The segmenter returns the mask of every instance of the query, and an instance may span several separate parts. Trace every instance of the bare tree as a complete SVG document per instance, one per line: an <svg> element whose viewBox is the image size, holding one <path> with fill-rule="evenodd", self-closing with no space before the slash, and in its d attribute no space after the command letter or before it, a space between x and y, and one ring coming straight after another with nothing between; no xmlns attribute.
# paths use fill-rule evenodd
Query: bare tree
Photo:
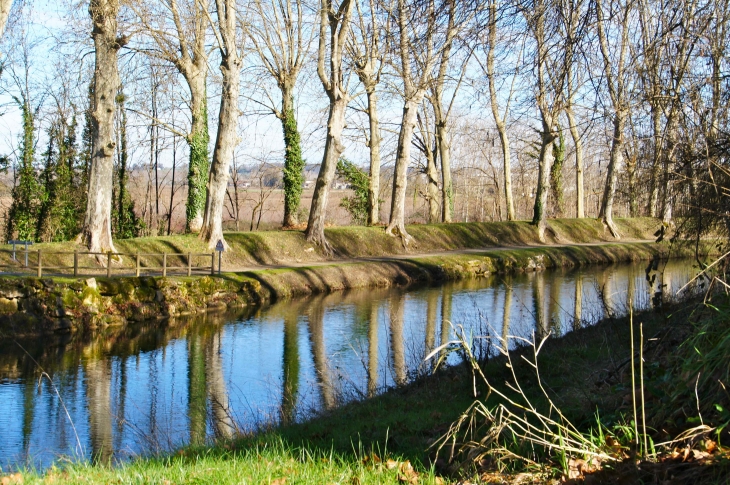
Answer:
<svg viewBox="0 0 730 485"><path fill-rule="evenodd" d="M272 0L268 5L259 0L253 0L253 8L259 21L250 23L247 27L247 32L258 55L266 71L274 78L281 93L281 108L276 108L274 103L266 106L282 123L285 144L284 189L285 194L283 227L291 227L298 224L297 212L299 208L302 189L304 162L302 158L297 122L294 107L294 90L298 76L307 58L312 36L306 36L303 14L304 5L302 0Z"/></svg>
<svg viewBox="0 0 730 485"><path fill-rule="evenodd" d="M317 72L330 102L326 141L323 158L314 191L306 233L307 240L321 246L327 250L331 250L324 233L327 203L330 187L333 181L338 161L344 149L341 138L345 123L345 111L350 98L343 76L343 54L351 26L352 0L342 0L337 9L332 0L321 0L320 15L320 27ZM325 68L327 59L329 59L329 69ZM329 26L329 36L327 31Z"/></svg>
<svg viewBox="0 0 730 485"><path fill-rule="evenodd" d="M664 72L663 84L667 101L664 111L664 115L666 119L665 135L666 145L666 154L664 158L662 220L664 224L671 224L673 217L674 196L672 183L678 156L677 143L679 135L678 131L680 119L684 106L683 91L685 79L689 72L695 49L710 22L711 16L704 16L698 0L677 0L678 4L674 6L673 13L677 17L670 20L671 29L664 44L664 57L668 65Z"/></svg>
<svg viewBox="0 0 730 485"><path fill-rule="evenodd" d="M620 240L620 236L612 218L612 213L618 175L623 163L624 137L624 131L629 109L628 97L630 88L628 76L630 68L628 61L630 46L629 31L633 8L633 2L621 0L609 0L608 11L611 16L610 20L605 17L603 0L596 0L595 6L599 43L603 64L603 73L607 87L612 108L613 135L604 191L599 216L615 238ZM609 45L609 39L617 44Z"/></svg>
<svg viewBox="0 0 730 485"><path fill-rule="evenodd" d="M208 30L208 0L163 0L159 2L145 2L137 0L131 4L143 28L141 32L151 37L155 44L155 49L144 47L145 53L172 63L185 80L190 93L189 105L191 117L190 132L183 135L189 146L188 193L186 207L186 231L199 232L202 226L209 167L209 144L206 81L208 70L208 55L206 51L205 41ZM167 24L169 16L173 22L170 29ZM163 7L161 11L154 9L158 5Z"/></svg>
<svg viewBox="0 0 730 485"><path fill-rule="evenodd" d="M442 222L448 223L452 221L454 206L454 193L451 169L451 145L449 129L449 118L468 64L470 54L466 55L462 62L458 75L454 76L457 81L451 92L451 101L444 103L444 91L446 87L447 78L451 78L451 64L454 59L455 41L465 23L463 18L457 18L457 0L446 0L444 15L447 19L444 35L443 45L437 50L437 61L438 69L430 85L428 98L433 108L436 129L435 133L441 164L442 186ZM459 5L460 12L466 10L465 5Z"/></svg>
<svg viewBox="0 0 730 485"><path fill-rule="evenodd" d="M657 3L642 0L638 3L641 28L642 71L645 95L650 106L653 138L652 190L649 202L650 215L655 216L660 214L664 223L669 224L672 220L673 199L672 187L676 162L679 119L682 115L683 101L682 93L696 48L712 19L712 15L704 15L705 7L696 0L668 0ZM661 188L662 194L661 212L657 210Z"/></svg>
<svg viewBox="0 0 730 485"><path fill-rule="evenodd" d="M398 73L402 81L404 103L396 154L389 224L386 228L386 233L392 236L399 236L406 247L411 239L405 228L405 205L407 182L407 174L411 156L410 151L419 107L424 98L430 82L432 71L437 59L434 42L437 34L437 20L435 0L431 0L421 3L406 2L406 0L398 0L396 9L400 60Z"/></svg>
<svg viewBox="0 0 730 485"><path fill-rule="evenodd" d="M417 117L418 134L414 134L414 144L423 154L426 159L426 166L424 172L426 176L427 187L424 196L428 202L429 210L428 223L434 223L439 222L441 214L441 209L438 184L438 173L436 162L438 155L438 142L431 129L432 123L431 117L427 109L423 107Z"/></svg>
<svg viewBox="0 0 730 485"><path fill-rule="evenodd" d="M511 37L503 38L504 32L500 36L500 13L507 11L500 8L498 0L490 0L488 4L488 22L486 31L487 35L484 43L486 48L486 66L477 56L477 60L488 80L490 106L499 137L502 150L503 162L504 192L507 216L510 221L515 219L515 210L512 189L510 142L507 130L507 122L510 112L510 105L513 99L515 84L517 77L517 69L522 59L524 42L517 42L520 48L516 55L515 68L511 76L509 91L501 97L505 103L504 110L500 110L497 83L498 74L495 68L495 60L499 44L503 42L513 44L518 40ZM507 55L514 56L514 52L508 49ZM501 61L506 64L507 58Z"/></svg>
<svg viewBox="0 0 730 485"><path fill-rule="evenodd" d="M117 36L119 4L118 0L91 0L88 9L93 25L92 34L95 50L95 59L93 105L90 111L92 122L92 149L87 208L82 237L91 252L115 251L111 235L111 215L115 142L114 117L116 109L115 100L120 83L117 60L118 51L126 39Z"/></svg>
<svg viewBox="0 0 730 485"><path fill-rule="evenodd" d="M567 44L570 40L561 35L561 15L552 0L534 0L523 4L522 8L533 43L533 67L535 75L535 99L540 119L540 137L538 161L539 165L537 186L534 205L532 223L537 226L539 239L544 242L547 228L547 203L550 186L550 172L553 161L553 143L557 137L557 126L558 118L563 106L563 90L567 72L566 68L570 61L567 48ZM577 42L577 38L571 41Z"/></svg>
<svg viewBox="0 0 730 485"><path fill-rule="evenodd" d="M584 34L585 21L588 16L584 14L582 0L569 0L564 4L565 28L566 37L569 39L567 44L569 51L567 55L571 57L570 61L566 66L566 91L564 111L568 122L568 127L573 142L575 159L576 217L581 218L585 217L584 204L585 200L584 177L584 154L582 134L579 129L574 108L575 104L575 99L581 87L581 78L580 69L576 69L576 60L573 56L578 53L574 42Z"/></svg>
<svg viewBox="0 0 730 485"><path fill-rule="evenodd" d="M210 248L214 248L219 240L225 244L222 229L223 211L229 175L229 166L233 157L233 152L238 140L237 127L239 113L238 100L242 59L239 48L237 8L235 0L215 0L217 21L210 20L216 37L217 45L221 58L222 88L216 142L209 177L203 224L199 237L207 242Z"/></svg>
<svg viewBox="0 0 730 485"><path fill-rule="evenodd" d="M369 0L369 8L368 12L363 12L360 6L360 2L356 0L355 4L358 17L352 30L352 35L347 45L354 69L365 89L367 97L367 112L369 123L369 136L366 141L370 154L368 205L367 225L379 224L380 167L381 163L380 145L381 141L376 88L380 81L389 44L388 34L390 29L388 11L384 20L380 20L381 16L378 11L379 4L373 0Z"/></svg>

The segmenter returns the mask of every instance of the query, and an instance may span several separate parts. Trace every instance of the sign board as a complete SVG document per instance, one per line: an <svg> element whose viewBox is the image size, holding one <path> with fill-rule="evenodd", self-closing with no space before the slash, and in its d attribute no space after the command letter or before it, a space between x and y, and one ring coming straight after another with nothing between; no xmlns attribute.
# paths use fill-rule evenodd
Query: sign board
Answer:
<svg viewBox="0 0 730 485"><path fill-rule="evenodd" d="M224 245L222 240L218 240L217 244L216 245L215 250L219 252L223 252L224 250Z"/></svg>

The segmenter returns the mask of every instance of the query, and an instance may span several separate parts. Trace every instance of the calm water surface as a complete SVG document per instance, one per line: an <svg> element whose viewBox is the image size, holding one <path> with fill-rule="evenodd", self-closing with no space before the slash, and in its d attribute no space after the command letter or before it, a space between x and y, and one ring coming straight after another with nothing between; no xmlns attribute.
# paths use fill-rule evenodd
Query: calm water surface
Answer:
<svg viewBox="0 0 730 485"><path fill-rule="evenodd" d="M690 261L660 262L653 285L646 280L646 262L483 278L426 288L351 291L253 309L232 315L212 315L160 324L119 329L109 328L91 338L76 336L54 341L22 342L0 341L0 466L4 470L24 464L42 468L63 457L111 460L172 449L188 443L199 443L268 422L297 420L350 399L371 396L391 386L404 383L431 367L422 360L430 351L453 336L452 321L475 333L507 336L560 335L582 325L590 325L610 312L625 314L631 297L635 308L648 308L657 303L656 290L666 284L664 295L673 294L695 275ZM448 360L458 362L458 355L453 353Z"/></svg>

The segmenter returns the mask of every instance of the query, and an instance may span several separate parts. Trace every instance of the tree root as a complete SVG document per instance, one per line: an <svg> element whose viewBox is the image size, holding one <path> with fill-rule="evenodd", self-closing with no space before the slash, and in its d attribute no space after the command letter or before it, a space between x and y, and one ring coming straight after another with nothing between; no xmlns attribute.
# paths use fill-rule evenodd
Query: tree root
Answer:
<svg viewBox="0 0 730 485"><path fill-rule="evenodd" d="M611 234L616 240L620 240L621 236L615 224L612 219L612 218L604 216L601 220L604 226L608 229Z"/></svg>

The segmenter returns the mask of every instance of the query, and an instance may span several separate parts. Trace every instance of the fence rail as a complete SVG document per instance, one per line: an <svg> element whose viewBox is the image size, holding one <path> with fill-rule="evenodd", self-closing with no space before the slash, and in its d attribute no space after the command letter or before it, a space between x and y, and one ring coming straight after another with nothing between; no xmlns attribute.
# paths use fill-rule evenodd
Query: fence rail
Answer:
<svg viewBox="0 0 730 485"><path fill-rule="evenodd" d="M215 274L215 252L207 253L135 253L60 251L9 249L0 249L0 254L9 254L10 258L0 258L0 272L14 274L34 274L40 279L44 274L82 276L104 276L108 277L123 276L150 276L159 274L164 277L174 274L190 276L194 274ZM88 266L83 260L86 256L97 264ZM127 261L132 261L134 265L129 265ZM48 266L43 261L49 261ZM217 271L220 273L220 263Z"/></svg>

